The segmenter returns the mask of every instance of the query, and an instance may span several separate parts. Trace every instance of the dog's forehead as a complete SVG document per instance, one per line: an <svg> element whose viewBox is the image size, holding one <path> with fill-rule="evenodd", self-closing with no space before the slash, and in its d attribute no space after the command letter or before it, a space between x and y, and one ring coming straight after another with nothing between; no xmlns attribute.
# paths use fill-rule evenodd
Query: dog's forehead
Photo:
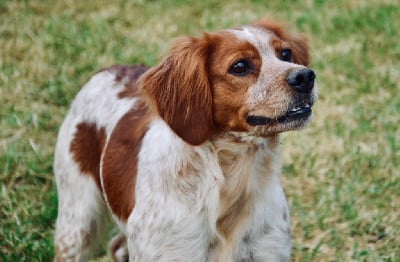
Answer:
<svg viewBox="0 0 400 262"><path fill-rule="evenodd" d="M275 35L272 31L262 28L255 26L243 26L237 29L233 29L227 30L236 37L241 40L247 41L253 45L259 52L262 56L266 56L270 55L274 56L275 52L271 42Z"/></svg>

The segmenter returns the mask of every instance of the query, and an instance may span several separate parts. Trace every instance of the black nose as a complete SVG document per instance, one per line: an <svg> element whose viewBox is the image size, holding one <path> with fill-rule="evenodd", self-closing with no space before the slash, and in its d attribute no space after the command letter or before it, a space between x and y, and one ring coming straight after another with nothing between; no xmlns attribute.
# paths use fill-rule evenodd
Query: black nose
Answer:
<svg viewBox="0 0 400 262"><path fill-rule="evenodd" d="M290 71L286 77L286 81L291 87L299 92L304 92L302 93L310 92L313 88L314 86L315 74L311 69L305 68L301 68L303 69L295 69Z"/></svg>

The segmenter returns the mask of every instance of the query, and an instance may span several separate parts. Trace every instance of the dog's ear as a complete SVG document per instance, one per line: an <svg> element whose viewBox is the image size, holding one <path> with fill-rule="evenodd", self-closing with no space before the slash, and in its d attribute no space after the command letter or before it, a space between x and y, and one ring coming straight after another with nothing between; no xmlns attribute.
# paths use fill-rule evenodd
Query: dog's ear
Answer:
<svg viewBox="0 0 400 262"><path fill-rule="evenodd" d="M212 104L212 94L209 82L207 68L208 45L205 37L201 38L195 38L183 37L178 39L168 55L162 62L145 73L141 79L140 85L143 94L149 98L153 106L157 109L159 114L168 124L176 134L189 144L198 145L204 142L210 136L213 129Z"/></svg>
<svg viewBox="0 0 400 262"><path fill-rule="evenodd" d="M309 49L307 39L304 35L300 34L291 33L285 29L285 26L272 20L273 19L264 18L253 23L253 25L263 27L273 32L280 38L285 41L289 43L292 51L293 62L300 65L309 66L310 64Z"/></svg>

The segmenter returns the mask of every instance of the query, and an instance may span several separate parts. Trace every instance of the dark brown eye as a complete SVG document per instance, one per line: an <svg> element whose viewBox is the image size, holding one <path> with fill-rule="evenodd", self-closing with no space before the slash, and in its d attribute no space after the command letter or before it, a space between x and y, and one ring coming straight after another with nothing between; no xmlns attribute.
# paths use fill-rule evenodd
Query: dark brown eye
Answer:
<svg viewBox="0 0 400 262"><path fill-rule="evenodd" d="M229 69L228 72L229 73L236 76L245 76L253 72L253 70L252 66L249 61L248 61L244 59L236 61Z"/></svg>
<svg viewBox="0 0 400 262"><path fill-rule="evenodd" d="M292 60L292 53L290 49L284 49L280 51L280 59L283 61L291 62Z"/></svg>

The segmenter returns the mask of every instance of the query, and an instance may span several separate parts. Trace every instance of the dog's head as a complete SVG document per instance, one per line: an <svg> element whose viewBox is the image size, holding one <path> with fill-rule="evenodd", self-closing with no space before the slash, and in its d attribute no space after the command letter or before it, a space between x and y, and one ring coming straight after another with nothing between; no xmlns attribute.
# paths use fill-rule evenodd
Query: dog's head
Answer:
<svg viewBox="0 0 400 262"><path fill-rule="evenodd" d="M178 39L169 54L162 62L145 73L141 79L141 90L149 99L160 115L180 137L190 144L199 145L215 133L230 131L246 132L259 136L302 128L309 120L312 113L311 108L316 98L316 89L314 83L315 73L307 67L309 63L309 55L307 43L303 36L288 33L277 23L265 19L243 27L212 33L205 33L202 37L196 38L185 37Z"/></svg>

